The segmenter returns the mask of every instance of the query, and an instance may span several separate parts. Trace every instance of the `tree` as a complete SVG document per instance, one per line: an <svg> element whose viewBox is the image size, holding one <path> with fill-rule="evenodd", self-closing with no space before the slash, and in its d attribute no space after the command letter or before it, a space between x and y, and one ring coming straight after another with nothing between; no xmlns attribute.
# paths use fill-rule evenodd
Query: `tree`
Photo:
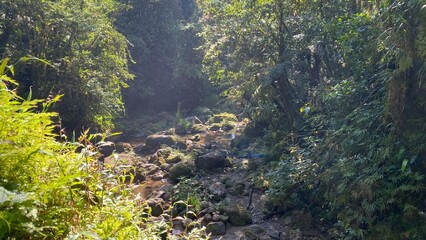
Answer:
<svg viewBox="0 0 426 240"><path fill-rule="evenodd" d="M178 101L186 108L193 108L199 103L203 95L204 82L200 71L201 56L195 49L199 44L199 39L196 35L197 30L194 25L197 18L197 7L193 0L151 1L145 0L141 1L121 1L132 7L121 14L117 23L118 28L129 40L132 46L130 49L134 62L131 66L131 71L135 74L136 78L124 92L124 99L130 114L135 112L146 111L176 110Z"/></svg>
<svg viewBox="0 0 426 240"><path fill-rule="evenodd" d="M34 96L38 98L46 98L50 95L65 94L61 101L56 106L62 119L62 123L69 131L78 130L92 126L105 129L112 126L112 120L123 112L120 89L126 85L125 81L133 76L127 72L127 45L125 37L118 33L113 26L115 13L124 7L113 0L99 2L90 0L86 1L69 0L53 1L28 1L20 0L16 1L2 0L0 7L2 25L0 33L0 48L1 57L10 57L15 60L27 54L51 62L50 66L38 63L18 68L16 73L21 85L20 95L26 96L31 88Z"/></svg>
<svg viewBox="0 0 426 240"><path fill-rule="evenodd" d="M353 238L423 239L426 235L425 224L415 226L411 223L422 221L422 210L425 173L424 159L426 151L424 145L424 125L426 113L424 107L424 33L425 1L280 1L276 0L238 1L223 1L205 0L199 1L203 15L202 19L205 57L204 68L212 82L224 89L224 93L242 103L254 122L267 118L265 141L269 146L271 164L269 176L271 202L275 204L274 210L280 209L303 208L318 217L333 222L342 221L344 234Z"/></svg>

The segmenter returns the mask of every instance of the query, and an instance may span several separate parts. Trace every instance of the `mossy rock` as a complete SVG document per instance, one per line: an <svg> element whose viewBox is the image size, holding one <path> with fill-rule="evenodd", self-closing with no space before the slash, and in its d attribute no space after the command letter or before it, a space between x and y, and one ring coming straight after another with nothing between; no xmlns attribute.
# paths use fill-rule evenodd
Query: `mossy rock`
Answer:
<svg viewBox="0 0 426 240"><path fill-rule="evenodd" d="M222 124L221 129L224 131L229 131L235 128L235 123L231 122L226 122Z"/></svg>
<svg viewBox="0 0 426 240"><path fill-rule="evenodd" d="M195 158L195 163L196 167L202 170L206 171L210 171L214 169L221 168L229 167L233 165L232 164L229 160L224 152L216 151L212 152L210 152L206 154L199 156Z"/></svg>
<svg viewBox="0 0 426 240"><path fill-rule="evenodd" d="M216 114L213 116L209 118L207 122L210 124L216 123L229 122L237 122L238 120L238 119L234 114L225 112L224 113Z"/></svg>
<svg viewBox="0 0 426 240"><path fill-rule="evenodd" d="M171 146L176 144L177 140L177 139L175 136L171 135L160 134L156 134L154 135L150 135L146 140L146 146L153 148L157 148L158 149L163 145Z"/></svg>
<svg viewBox="0 0 426 240"><path fill-rule="evenodd" d="M194 176L194 172L195 166L193 162L191 161L183 161L174 165L170 170L170 179L173 181L178 182L180 178L185 177L190 177Z"/></svg>
<svg viewBox="0 0 426 240"><path fill-rule="evenodd" d="M217 124L213 124L210 128L211 131L216 131L220 130L221 126Z"/></svg>
<svg viewBox="0 0 426 240"><path fill-rule="evenodd" d="M169 163L167 164L174 163L178 163L184 160L184 155L181 153L170 154L165 160L165 163Z"/></svg>
<svg viewBox="0 0 426 240"><path fill-rule="evenodd" d="M226 206L222 207L221 211L225 213L228 217L229 215L229 221L232 225L237 226L244 226L252 223L252 219L249 213L241 206L236 204Z"/></svg>
<svg viewBox="0 0 426 240"><path fill-rule="evenodd" d="M201 133L205 132L207 129L207 127L205 125L201 124L193 124L195 125L191 126L190 131L192 134Z"/></svg>
<svg viewBox="0 0 426 240"><path fill-rule="evenodd" d="M206 231L211 234L211 235L216 236L224 235L226 232L226 227L224 223L222 222L210 222L206 227Z"/></svg>

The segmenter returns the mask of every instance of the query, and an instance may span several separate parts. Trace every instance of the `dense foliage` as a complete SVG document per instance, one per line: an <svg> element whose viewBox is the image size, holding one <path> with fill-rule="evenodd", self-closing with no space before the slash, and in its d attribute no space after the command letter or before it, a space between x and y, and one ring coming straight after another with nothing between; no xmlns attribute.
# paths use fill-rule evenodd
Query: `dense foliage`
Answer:
<svg viewBox="0 0 426 240"><path fill-rule="evenodd" d="M329 223L340 223L343 235L353 238L386 239L424 239L426 235L425 212L425 149L426 88L424 83L426 66L425 44L426 2L421 0L403 1L296 1L288 0L227 1L203 0L199 4L203 12L202 20L205 54L204 67L212 82L226 89L225 94L241 103L256 127L265 129L265 140L271 151L270 194L275 210L302 208Z"/></svg>
<svg viewBox="0 0 426 240"><path fill-rule="evenodd" d="M94 135L83 134L78 141L68 142L57 142L52 131L54 125L50 118L58 114L45 111L60 99L52 99L48 102L41 100L22 99L16 93L17 82L7 75L14 71L13 66L8 66L8 58L0 63L0 158L0 239L165 239L182 239L183 236L169 235L172 222L152 220L150 216L150 211L146 204L135 196L132 189L123 181L124 177L113 174L113 167L108 165L100 166L96 158L96 150L90 142L99 141ZM185 237L191 239L203 239L205 235L202 231L195 229ZM35 111L41 104L44 109L40 112Z"/></svg>
<svg viewBox="0 0 426 240"><path fill-rule="evenodd" d="M46 98L60 94L65 95L55 109L59 112L62 119L62 124L71 132L75 129L79 130L84 127L95 126L104 128L111 127L113 119L121 114L124 110L121 98L121 87L125 86L125 80L132 78L127 69L127 45L125 37L114 28L114 14L125 7L113 0L103 1L88 0L82 1L71 0L47 1L1 0L0 5L0 58L8 57L15 61L23 56L28 55L47 60L51 65L36 63L29 65L18 66L15 73L21 86L19 96L26 96L32 88L33 95L38 98Z"/></svg>
<svg viewBox="0 0 426 240"><path fill-rule="evenodd" d="M129 83L130 88L124 90L123 95L129 115L142 111L176 111L179 101L183 109L191 109L197 106L206 94L207 81L203 77L201 73L201 61L202 55L196 49L200 43L199 37L196 36L197 31L195 23L198 17L197 6L193 0L163 0L159 1L137 0L120 0L131 7L119 14L117 24L118 28L127 38L131 45L130 50L134 63L130 65L130 70L135 76L135 80Z"/></svg>

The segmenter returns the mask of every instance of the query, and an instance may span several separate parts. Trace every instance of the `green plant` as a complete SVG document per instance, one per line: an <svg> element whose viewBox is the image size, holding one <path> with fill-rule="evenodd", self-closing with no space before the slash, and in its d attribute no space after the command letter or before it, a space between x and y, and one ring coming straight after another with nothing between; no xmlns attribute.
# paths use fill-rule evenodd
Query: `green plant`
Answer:
<svg viewBox="0 0 426 240"><path fill-rule="evenodd" d="M192 179L187 178L183 178L173 187L173 191L172 202L176 202L181 201L185 202L186 204L194 207L196 211L200 210L201 206L201 202L204 200L208 200L208 198L203 189L201 185L196 181Z"/></svg>
<svg viewBox="0 0 426 240"><path fill-rule="evenodd" d="M171 224L143 214L147 205L135 196L132 189L108 166L100 166L96 159L96 147L88 140L95 140L98 135L89 135L87 131L81 134L77 142L59 142L55 140L56 135L52 133L54 125L50 117L57 117L56 113L48 112L44 109L37 111L39 106L49 106L48 102L41 100L21 99L15 92L18 85L8 74L13 74L12 66L7 66L8 58L0 63L0 144L0 217L0 239L79 239L83 238L100 239L114 238L119 239L163 239L166 235L170 239L178 239L170 233ZM196 229L180 237L191 239L204 238L202 230Z"/></svg>

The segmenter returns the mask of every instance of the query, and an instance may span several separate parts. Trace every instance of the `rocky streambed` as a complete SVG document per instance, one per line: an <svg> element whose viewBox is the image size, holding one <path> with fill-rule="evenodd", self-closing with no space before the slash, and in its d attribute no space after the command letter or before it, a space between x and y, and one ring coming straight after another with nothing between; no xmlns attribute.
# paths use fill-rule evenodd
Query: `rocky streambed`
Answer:
<svg viewBox="0 0 426 240"><path fill-rule="evenodd" d="M268 208L267 181L264 176L265 161L262 153L250 152L250 145L241 137L246 123L229 114L221 114L210 117L204 124L197 116L183 119L172 129L156 132L147 136L137 135L123 135L121 141L100 143L99 148L101 155L99 159L127 182L137 196L135 200L147 205L147 213L159 221L172 222L174 235L184 235L193 228L204 227L212 239L323 239L321 232L314 227L314 222L308 213L301 211L294 211L281 216L275 216Z"/></svg>

